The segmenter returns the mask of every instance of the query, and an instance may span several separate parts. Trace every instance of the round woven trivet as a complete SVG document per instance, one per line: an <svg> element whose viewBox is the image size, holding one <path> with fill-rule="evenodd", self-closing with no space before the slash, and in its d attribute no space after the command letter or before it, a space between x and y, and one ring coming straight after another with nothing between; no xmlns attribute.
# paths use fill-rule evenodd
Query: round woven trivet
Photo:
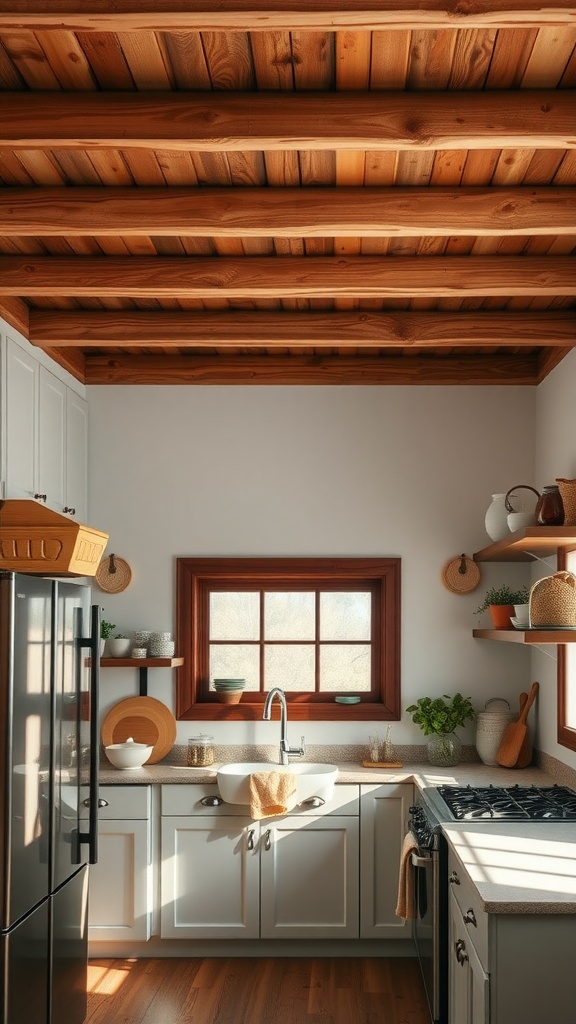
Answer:
<svg viewBox="0 0 576 1024"><path fill-rule="evenodd" d="M444 566L442 573L442 579L444 584L451 592L459 594L465 594L471 592L478 585L480 578L480 570L476 562L463 554L452 559Z"/></svg>
<svg viewBox="0 0 576 1024"><path fill-rule="evenodd" d="M126 589L130 583L132 575L130 567L125 560L113 554L100 563L95 575L95 581L100 588L106 592L111 593L118 593Z"/></svg>

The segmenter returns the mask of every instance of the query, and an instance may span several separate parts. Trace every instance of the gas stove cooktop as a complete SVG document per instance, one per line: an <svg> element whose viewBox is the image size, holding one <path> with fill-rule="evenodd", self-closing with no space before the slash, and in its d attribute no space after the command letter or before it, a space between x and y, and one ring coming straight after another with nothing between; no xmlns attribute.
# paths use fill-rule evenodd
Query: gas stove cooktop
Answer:
<svg viewBox="0 0 576 1024"><path fill-rule="evenodd" d="M546 787L516 785L509 787L485 786L487 787L444 785L432 790L434 807L439 814L440 820L473 821L499 821L516 820L540 822L576 821L576 792L558 785Z"/></svg>

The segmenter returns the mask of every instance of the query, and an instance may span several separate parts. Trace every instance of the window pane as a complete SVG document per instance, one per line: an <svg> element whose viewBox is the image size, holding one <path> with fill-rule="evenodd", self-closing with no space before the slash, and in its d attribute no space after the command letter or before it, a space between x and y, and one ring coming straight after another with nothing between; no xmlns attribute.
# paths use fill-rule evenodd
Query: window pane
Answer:
<svg viewBox="0 0 576 1024"><path fill-rule="evenodd" d="M275 685L287 691L314 691L314 667L315 649L313 645L291 645L289 646L268 646L265 650L265 689L269 690Z"/></svg>
<svg viewBox="0 0 576 1024"><path fill-rule="evenodd" d="M313 640L315 636L315 596L313 592L267 592L264 598L264 632L265 640Z"/></svg>
<svg viewBox="0 0 576 1024"><path fill-rule="evenodd" d="M371 637L371 593L347 592L323 592L320 596L320 639L324 641L357 640L369 641Z"/></svg>
<svg viewBox="0 0 576 1024"><path fill-rule="evenodd" d="M370 670L371 666L370 649L369 645L323 645L320 649L320 691L350 692L366 692L370 690Z"/></svg>
<svg viewBox="0 0 576 1024"><path fill-rule="evenodd" d="M210 611L209 615L210 629L210 640L259 640L259 604L260 596L258 592L221 592L217 591L210 594Z"/></svg>
<svg viewBox="0 0 576 1024"><path fill-rule="evenodd" d="M245 690L259 691L259 647L255 645L217 645L211 644L209 652L209 667L210 688L213 689L213 678L244 678L246 682Z"/></svg>

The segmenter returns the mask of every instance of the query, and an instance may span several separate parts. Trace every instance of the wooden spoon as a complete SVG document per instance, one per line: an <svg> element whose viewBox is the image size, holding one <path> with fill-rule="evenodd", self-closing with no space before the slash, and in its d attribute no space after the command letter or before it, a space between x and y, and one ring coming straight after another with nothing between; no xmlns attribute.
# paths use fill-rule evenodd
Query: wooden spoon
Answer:
<svg viewBox="0 0 576 1024"><path fill-rule="evenodd" d="M497 756L498 764L510 768L516 766L527 732L526 720L529 711L536 697L540 685L536 681L532 686L527 700L516 722L509 723L503 737Z"/></svg>
<svg viewBox="0 0 576 1024"><path fill-rule="evenodd" d="M520 768L524 768L531 764L533 755L532 744L529 732L528 730L521 748L515 767ZM522 711L528 698L528 694L524 692L519 695L519 711Z"/></svg>

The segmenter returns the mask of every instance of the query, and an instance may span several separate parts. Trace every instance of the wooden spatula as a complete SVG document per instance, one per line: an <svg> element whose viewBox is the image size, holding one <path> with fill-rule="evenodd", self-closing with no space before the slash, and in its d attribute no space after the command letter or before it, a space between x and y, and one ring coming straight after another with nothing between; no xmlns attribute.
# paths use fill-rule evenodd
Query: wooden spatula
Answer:
<svg viewBox="0 0 576 1024"><path fill-rule="evenodd" d="M510 723L507 727L500 745L497 756L498 763L505 767L514 767L517 763L527 733L526 718L539 689L539 685L536 681L532 686L527 700L516 722Z"/></svg>
<svg viewBox="0 0 576 1024"><path fill-rule="evenodd" d="M524 768L531 764L533 755L532 742L528 728L515 766L517 768ZM528 698L528 694L524 692L519 695L519 710L521 713Z"/></svg>

